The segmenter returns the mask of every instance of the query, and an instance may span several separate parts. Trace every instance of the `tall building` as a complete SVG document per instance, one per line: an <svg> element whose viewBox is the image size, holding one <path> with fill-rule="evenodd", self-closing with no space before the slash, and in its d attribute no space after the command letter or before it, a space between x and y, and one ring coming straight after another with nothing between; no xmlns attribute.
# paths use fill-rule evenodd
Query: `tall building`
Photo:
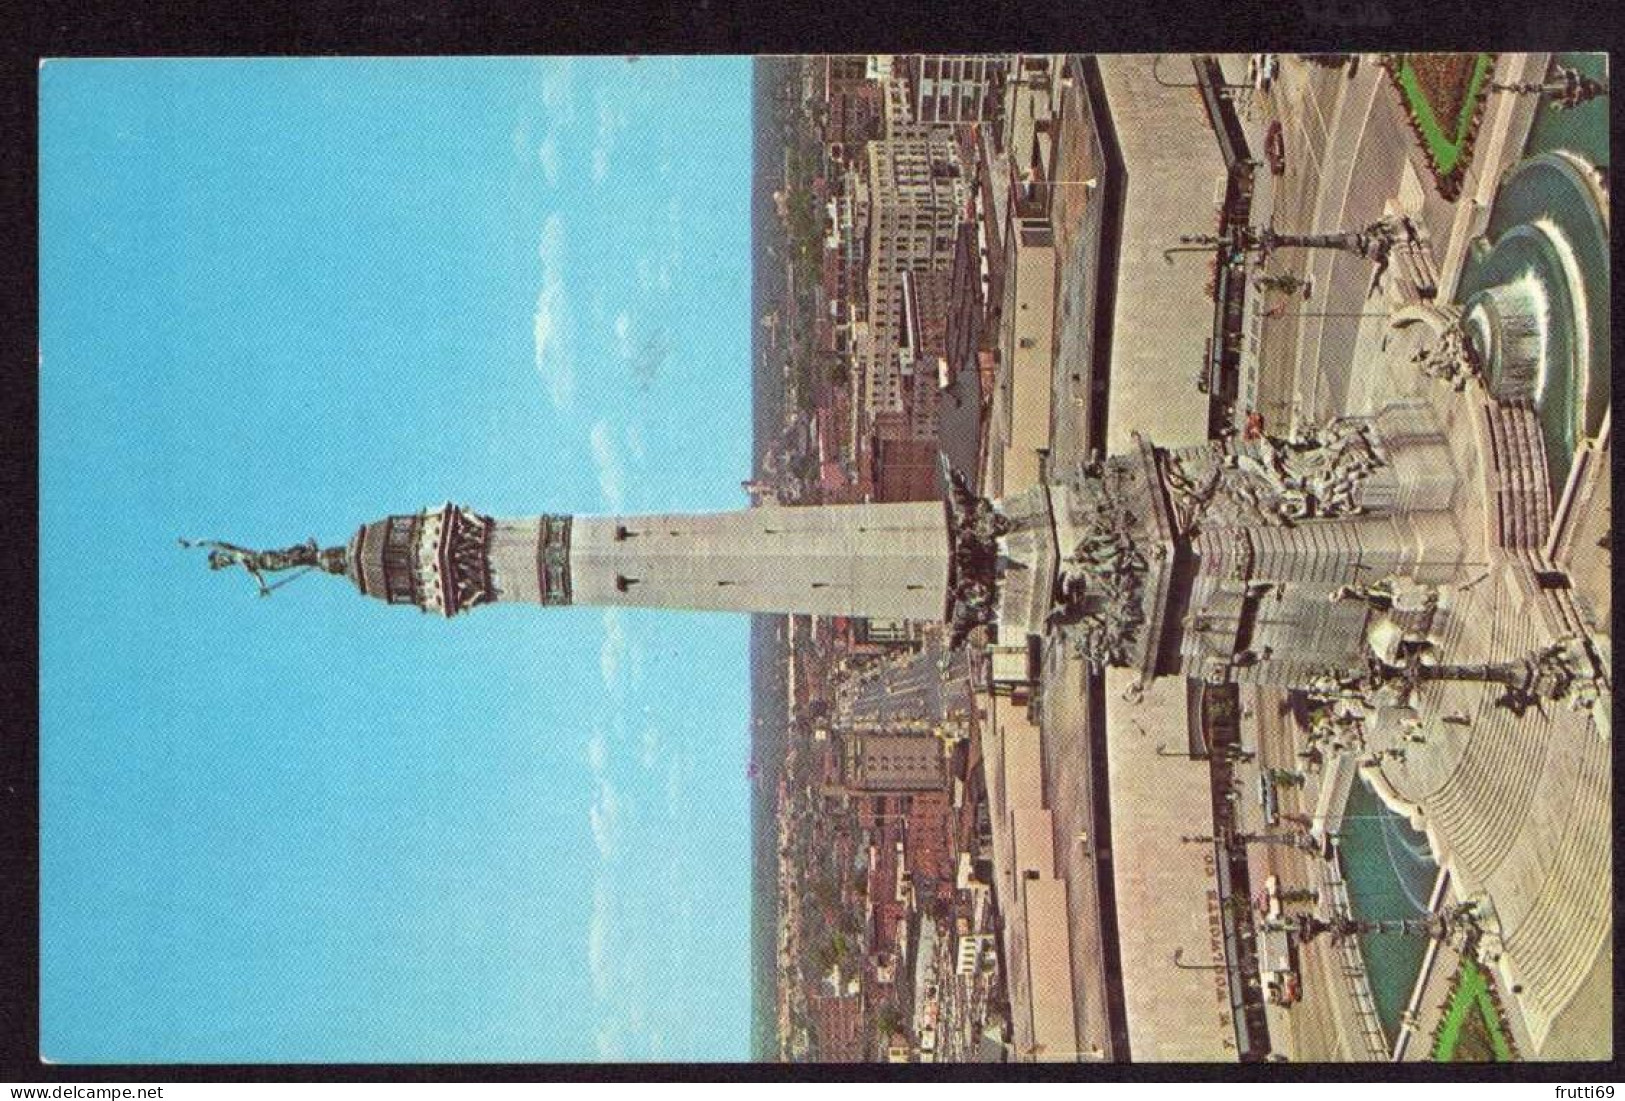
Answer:
<svg viewBox="0 0 1625 1101"><path fill-rule="evenodd" d="M901 76L907 91L913 119L923 123L981 123L994 121L1001 112L1004 80L1011 58L1001 54L972 54L968 55L909 55L901 60Z"/></svg>
<svg viewBox="0 0 1625 1101"><path fill-rule="evenodd" d="M870 341L859 357L857 373L864 410L869 414L905 411L905 379L911 379L916 365L913 349L908 346L905 277L909 273L947 272L952 263L956 228L970 186L951 130L910 124L898 127L890 137L868 145L869 228L867 301Z"/></svg>
<svg viewBox="0 0 1625 1101"><path fill-rule="evenodd" d="M828 298L836 352L844 356L852 355L853 345L852 325L866 316L867 304L866 274L869 239L869 191L858 172L849 168L841 179L839 190L827 205L829 231L826 237L822 272Z"/></svg>
<svg viewBox="0 0 1625 1101"><path fill-rule="evenodd" d="M849 791L867 793L898 793L941 790L947 787L948 775L942 742L928 734L908 733L868 732L849 734L843 738L842 781Z"/></svg>
<svg viewBox="0 0 1625 1101"><path fill-rule="evenodd" d="M825 59L825 101L824 140L832 159L850 164L862 157L864 144L882 136L884 120L883 91L878 80L871 78L867 58L861 55L831 55Z"/></svg>
<svg viewBox="0 0 1625 1101"><path fill-rule="evenodd" d="M1099 664L1138 668L1146 679L1175 673L1204 681L1303 686L1327 670L1362 670L1397 598L1376 591L1401 583L1441 590L1497 566L1531 568L1473 534L1483 517L1463 510L1464 477L1450 460L1450 438L1426 405L1396 400L1377 412L1284 442L1269 437L1167 451L1140 437L1134 451L1062 471L1014 496L987 502L955 484L946 501L757 508L723 513L494 519L453 504L363 524L345 547L320 548L314 543L263 553L217 543L209 561L215 569L243 566L255 575L302 566L346 576L367 596L449 616L492 603L581 604L988 623L1007 645L1062 625L1075 644ZM1494 449L1476 473L1496 507L1549 515L1550 504L1533 475L1508 488ZM1539 437L1528 405L1488 401L1482 406L1487 443ZM1533 590L1551 594L1554 633L1577 619L1559 573L1545 567L1529 574ZM1432 627L1436 635L1449 611L1435 600ZM1519 462L1539 461L1523 446Z"/></svg>
<svg viewBox="0 0 1625 1101"><path fill-rule="evenodd" d="M755 611L938 620L944 616L951 566L948 522L941 502L811 507L766 507L716 514L585 517L551 515L497 520L453 504L362 525L346 547L321 551L321 568L348 576L364 595L449 616L491 603L622 605L696 610Z"/></svg>
<svg viewBox="0 0 1625 1101"><path fill-rule="evenodd" d="M1517 754L1521 738L1573 709L1586 711L1592 734L1552 741L1553 750L1604 762L1537 774L1562 784L1503 868L1466 843L1450 852L1452 882L1473 907L1476 951L1514 998L1536 1044L1561 1036L1563 1014L1607 1005L1608 925L1606 739L1611 713L1605 636L1589 623L1562 564L1545 550L1553 508L1538 416L1527 398L1498 399L1480 381L1437 404L1411 393L1391 395L1377 411L1279 439L1257 434L1168 450L1136 436L1127 452L1051 472L1025 491L990 502L954 483L946 502L769 507L719 514L493 519L453 505L364 524L345 547L306 544L266 553L214 542L210 567L247 569L267 591L265 573L312 568L349 578L364 595L449 616L490 603L592 604L950 621L953 646L984 626L1004 646L1047 635L1079 650L1093 665L1137 671L1137 692L1161 678L1217 686L1255 685L1294 689L1364 711L1368 738L1398 739L1410 720L1444 715L1445 691L1470 690L1486 743L1444 729L1408 743L1394 791L1445 840L1494 834L1476 804L1449 803L1454 763L1468 750ZM849 785L900 792L941 790L944 762L937 738L873 734L852 743L842 770ZM1019 841L1014 869L1026 898L1027 935L1067 926L1063 881L1027 878ZM1070 1019L1071 989L1060 967L1034 997L1055 998L1059 1019ZM1037 818L1035 870L1053 866L1052 833ZM1481 586L1488 584L1505 603L1486 617ZM898 956L906 954L907 925L897 928ZM1583 845L1586 861L1559 857Z"/></svg>

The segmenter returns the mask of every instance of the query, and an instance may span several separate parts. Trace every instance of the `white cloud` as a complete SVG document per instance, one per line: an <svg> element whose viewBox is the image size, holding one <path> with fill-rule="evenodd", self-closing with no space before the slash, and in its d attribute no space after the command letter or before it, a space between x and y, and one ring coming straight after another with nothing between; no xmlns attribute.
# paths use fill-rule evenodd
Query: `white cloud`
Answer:
<svg viewBox="0 0 1625 1101"><path fill-rule="evenodd" d="M609 935L611 901L607 884L601 881L594 887L592 908L589 921L587 947L588 966L595 995L601 999L611 988L607 947Z"/></svg>
<svg viewBox="0 0 1625 1101"><path fill-rule="evenodd" d="M606 420L598 420L592 427L589 440L593 462L597 473L602 499L608 510L614 514L624 511L625 473L613 434Z"/></svg>
<svg viewBox="0 0 1625 1101"><path fill-rule="evenodd" d="M536 151L548 186L556 186L560 177L559 151L556 136L551 131L538 147Z"/></svg>
<svg viewBox="0 0 1625 1101"><path fill-rule="evenodd" d="M539 248L541 260L541 285L534 316L535 362L556 409L570 409L574 395L573 321L565 285L563 260L564 238L563 222L559 215L553 214L545 221Z"/></svg>
<svg viewBox="0 0 1625 1101"><path fill-rule="evenodd" d="M630 369L635 380L646 390L655 382L670 351L670 340L663 327L646 325L635 320L629 312L623 311L616 318L613 327L615 353Z"/></svg>
<svg viewBox="0 0 1625 1101"><path fill-rule="evenodd" d="M635 263L635 274L640 287L646 291L670 291L673 280L673 268L668 257L653 255L639 256Z"/></svg>
<svg viewBox="0 0 1625 1101"><path fill-rule="evenodd" d="M606 103L600 102L598 106L598 125L592 157L592 177L595 182L602 182L608 175L612 153L617 143L618 133L626 127L626 115Z"/></svg>
<svg viewBox="0 0 1625 1101"><path fill-rule="evenodd" d="M620 609L612 606L603 609L602 616L604 635L600 648L600 671L604 684L617 708L624 698L627 686L639 684L641 677L643 651L636 638L627 633Z"/></svg>
<svg viewBox="0 0 1625 1101"><path fill-rule="evenodd" d="M674 195L667 200L667 233L663 248L637 257L634 264L635 274L640 287L646 291L670 291L675 277L683 262L684 232L681 201Z"/></svg>
<svg viewBox="0 0 1625 1101"><path fill-rule="evenodd" d="M623 311L615 318L614 329L617 351L623 358L628 357L632 354L631 334L632 330L632 320L629 313Z"/></svg>
<svg viewBox="0 0 1625 1101"><path fill-rule="evenodd" d="M565 238L563 219L559 214L553 213L545 220L538 249L545 278L548 273L562 277L562 267Z"/></svg>
<svg viewBox="0 0 1625 1101"><path fill-rule="evenodd" d="M607 1062L626 1062L626 1050L620 1039L619 1030L614 1024L604 1024L599 1027L596 1033L597 1054L600 1061Z"/></svg>
<svg viewBox="0 0 1625 1101"><path fill-rule="evenodd" d="M625 802L609 776L609 746L605 724L596 723L587 747L587 756L593 791L593 800L589 808L589 824L595 847L603 861L609 861L615 858Z"/></svg>
<svg viewBox="0 0 1625 1101"><path fill-rule="evenodd" d="M551 59L547 62L541 86L541 99L551 121L562 123L570 121L574 116L574 105L573 58L564 57Z"/></svg>
<svg viewBox="0 0 1625 1101"><path fill-rule="evenodd" d="M608 606L602 613L604 636L600 651L600 670L604 685L614 693L618 693L622 686L621 675L629 654L630 646L618 608Z"/></svg>
<svg viewBox="0 0 1625 1101"><path fill-rule="evenodd" d="M640 461L644 459L646 454L646 445L641 428L637 423L627 427L625 431L625 440L628 452L633 459Z"/></svg>
<svg viewBox="0 0 1625 1101"><path fill-rule="evenodd" d="M567 409L571 405L574 391L573 365L567 351L568 307L561 285L545 286L538 298L534 319L535 358L537 367L547 384L550 398L557 409Z"/></svg>
<svg viewBox="0 0 1625 1101"><path fill-rule="evenodd" d="M652 768L656 762L661 742L658 728L651 724L647 724L640 734L641 760L644 768Z"/></svg>
<svg viewBox="0 0 1625 1101"><path fill-rule="evenodd" d="M606 778L600 777L593 804L589 810L589 820L594 842L602 860L611 860L616 855L622 811L621 801L614 787Z"/></svg>

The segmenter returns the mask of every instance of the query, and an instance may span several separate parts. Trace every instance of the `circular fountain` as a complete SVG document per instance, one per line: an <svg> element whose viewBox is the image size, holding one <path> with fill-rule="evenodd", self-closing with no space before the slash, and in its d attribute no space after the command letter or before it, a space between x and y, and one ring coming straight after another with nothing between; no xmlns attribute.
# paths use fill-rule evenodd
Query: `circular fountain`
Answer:
<svg viewBox="0 0 1625 1101"><path fill-rule="evenodd" d="M1491 389L1500 398L1531 400L1539 413L1555 492L1567 476L1577 444L1598 431L1609 401L1609 258L1607 194L1599 172L1589 161L1564 150L1531 155L1502 179L1484 237L1477 242L1462 277L1457 299L1468 336L1482 359Z"/></svg>

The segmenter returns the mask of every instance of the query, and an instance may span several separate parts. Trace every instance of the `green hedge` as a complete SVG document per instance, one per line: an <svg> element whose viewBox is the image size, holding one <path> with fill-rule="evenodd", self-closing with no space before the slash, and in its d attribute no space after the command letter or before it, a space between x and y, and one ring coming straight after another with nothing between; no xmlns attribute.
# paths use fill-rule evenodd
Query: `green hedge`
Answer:
<svg viewBox="0 0 1625 1101"><path fill-rule="evenodd" d="M1496 1003L1488 974L1472 959L1464 959L1452 982L1452 993L1435 1037L1432 1059L1439 1062L1462 1061L1512 1061L1514 1054Z"/></svg>
<svg viewBox="0 0 1625 1101"><path fill-rule="evenodd" d="M1475 58L1460 105L1453 118L1441 119L1423 88L1409 56L1402 54L1385 59L1388 70L1400 92L1408 119L1422 144L1441 194L1453 200L1457 195L1470 159L1477 126L1487 94L1495 59L1493 54L1479 53Z"/></svg>

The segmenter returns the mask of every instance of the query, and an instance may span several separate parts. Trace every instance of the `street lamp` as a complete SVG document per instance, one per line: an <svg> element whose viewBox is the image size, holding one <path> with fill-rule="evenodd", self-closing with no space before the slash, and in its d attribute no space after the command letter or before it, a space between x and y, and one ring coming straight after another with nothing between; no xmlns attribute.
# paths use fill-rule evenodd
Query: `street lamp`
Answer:
<svg viewBox="0 0 1625 1101"><path fill-rule="evenodd" d="M1070 1057L1074 1059L1085 1058L1096 1060L1102 1060L1105 1056L1104 1050L1097 1045L1092 1045L1085 1050L1057 1051L1052 1054L1061 1058ZM1041 1054L1051 1054L1045 1044L1037 1042L1015 1049L1018 1055L1036 1062Z"/></svg>
<svg viewBox="0 0 1625 1101"><path fill-rule="evenodd" d="M1151 71L1153 79L1162 87L1171 88L1200 88L1199 82L1195 81L1188 83L1171 83L1162 79L1159 73L1159 66L1166 55L1158 53L1154 56Z"/></svg>
<svg viewBox="0 0 1625 1101"><path fill-rule="evenodd" d="M1227 971L1231 968L1228 962L1201 964L1191 964L1183 962L1183 948L1175 948L1172 957L1172 963L1177 968L1190 971Z"/></svg>
<svg viewBox="0 0 1625 1101"><path fill-rule="evenodd" d="M1159 69L1160 64L1166 54L1156 54L1153 59L1152 74L1154 81L1164 88L1198 88L1202 86L1198 80L1190 83L1174 83L1163 80L1160 76ZM1223 92L1244 91L1251 90L1252 85L1245 83L1218 82L1215 86ZM1194 55L1183 55L1189 60Z"/></svg>
<svg viewBox="0 0 1625 1101"><path fill-rule="evenodd" d="M1526 82L1504 83L1493 82L1489 85L1492 91L1511 94L1544 96L1549 97L1551 108L1559 111L1573 109L1595 99L1609 96L1609 87L1606 81L1599 81L1569 67L1559 65L1551 77L1540 83Z"/></svg>
<svg viewBox="0 0 1625 1101"><path fill-rule="evenodd" d="M1210 253L1216 244L1222 243L1219 239L1215 238L1210 241L1199 241L1195 244L1184 244L1163 249L1162 255L1165 263L1170 265L1174 264L1173 255L1180 253ZM1191 238L1181 237L1182 242L1191 241Z"/></svg>
<svg viewBox="0 0 1625 1101"><path fill-rule="evenodd" d="M1171 264L1172 253L1210 250L1217 247L1233 249L1232 263L1244 253L1255 252L1265 259L1276 250L1283 248L1333 249L1372 259L1384 267L1393 247L1401 242L1401 233L1410 244L1421 244L1416 224L1403 215L1396 219L1383 219L1359 229L1313 234L1285 234L1274 231L1272 227L1256 228L1250 225L1232 227L1220 235L1200 234L1179 236L1180 245L1164 250L1164 259Z"/></svg>

